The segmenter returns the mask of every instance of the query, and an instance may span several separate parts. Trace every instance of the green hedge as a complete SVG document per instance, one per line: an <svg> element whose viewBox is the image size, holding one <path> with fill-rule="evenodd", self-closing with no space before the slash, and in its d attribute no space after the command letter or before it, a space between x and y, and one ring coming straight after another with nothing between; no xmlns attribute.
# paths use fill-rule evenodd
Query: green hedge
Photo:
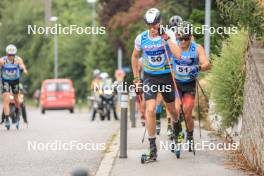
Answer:
<svg viewBox="0 0 264 176"><path fill-rule="evenodd" d="M239 32L239 33L230 37L224 44L221 53L221 57L214 56L213 62L213 66L211 72L209 83L211 91L211 96L216 105L215 109L216 113L222 116L222 127L225 128L232 126L237 120L239 116L242 112L243 104L243 94L245 78L245 67L244 56L246 49L248 38L248 34L245 32Z"/></svg>

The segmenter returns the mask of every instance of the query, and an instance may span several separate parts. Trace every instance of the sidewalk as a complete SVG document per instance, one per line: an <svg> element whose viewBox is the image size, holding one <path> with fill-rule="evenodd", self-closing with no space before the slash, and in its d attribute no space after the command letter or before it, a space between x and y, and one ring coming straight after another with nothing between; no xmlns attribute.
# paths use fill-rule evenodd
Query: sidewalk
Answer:
<svg viewBox="0 0 264 176"><path fill-rule="evenodd" d="M224 176L228 175L233 176L242 176L246 174L239 170L233 169L229 169L225 168L224 164L225 160L225 153L222 151L209 151L208 148L204 150L196 151L196 156L194 156L192 152L182 151L180 159L177 159L175 155L169 150L162 149L158 151L158 161L146 164L141 164L140 160L141 154L148 150L148 145L147 134L143 145L141 141L144 132L144 128L138 123L136 128L129 128L128 133L128 159L119 159L119 151L114 162L113 167L110 174L112 176L144 176L159 176L163 175L170 176L180 175L189 176L194 176L198 175L207 176L215 175ZM197 143L203 141L201 140L214 142L215 143L219 142L215 137L209 134L210 132L202 129L202 137L200 140L199 134L199 130L196 123L194 136ZM167 127L166 126L166 121L162 121L161 135L157 137L157 145L160 149L160 141L164 142L168 141L166 134ZM130 126L130 123L127 125Z"/></svg>

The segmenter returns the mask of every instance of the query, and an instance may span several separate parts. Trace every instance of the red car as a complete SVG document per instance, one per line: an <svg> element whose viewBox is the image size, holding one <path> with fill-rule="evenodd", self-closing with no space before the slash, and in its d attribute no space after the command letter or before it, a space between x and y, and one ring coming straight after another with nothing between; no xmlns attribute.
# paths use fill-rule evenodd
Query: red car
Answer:
<svg viewBox="0 0 264 176"><path fill-rule="evenodd" d="M46 109L47 110L56 110L67 109L71 112L69 113L74 113L74 108L76 101L75 97L75 93L73 85L72 80L68 79L47 79L42 82L42 85L40 98L41 110L42 114L45 114Z"/></svg>

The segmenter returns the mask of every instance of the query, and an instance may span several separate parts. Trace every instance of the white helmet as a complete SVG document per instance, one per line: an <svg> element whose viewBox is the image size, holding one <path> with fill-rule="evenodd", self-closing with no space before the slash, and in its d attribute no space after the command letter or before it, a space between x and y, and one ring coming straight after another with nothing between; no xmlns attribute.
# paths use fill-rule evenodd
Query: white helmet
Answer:
<svg viewBox="0 0 264 176"><path fill-rule="evenodd" d="M99 69L95 69L94 71L93 69L93 76L96 77L100 75L100 73L101 73Z"/></svg>
<svg viewBox="0 0 264 176"><path fill-rule="evenodd" d="M169 22L170 27L179 27L183 21L182 17L175 15L176 16L172 16L170 19Z"/></svg>
<svg viewBox="0 0 264 176"><path fill-rule="evenodd" d="M144 19L145 23L149 25L154 25L160 22L161 16L160 11L156 8L152 8L148 10L147 11L144 17Z"/></svg>
<svg viewBox="0 0 264 176"><path fill-rule="evenodd" d="M108 73L104 72L100 74L100 77L103 79L107 79L109 77Z"/></svg>
<svg viewBox="0 0 264 176"><path fill-rule="evenodd" d="M17 51L17 49L15 45L11 44L7 46L6 49L6 53L9 55L16 55Z"/></svg>

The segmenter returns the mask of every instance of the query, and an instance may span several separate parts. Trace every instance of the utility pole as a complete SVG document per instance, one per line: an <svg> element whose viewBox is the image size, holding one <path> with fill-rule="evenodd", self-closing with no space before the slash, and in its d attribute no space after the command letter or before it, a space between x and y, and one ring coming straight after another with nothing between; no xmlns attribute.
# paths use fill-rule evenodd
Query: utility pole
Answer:
<svg viewBox="0 0 264 176"><path fill-rule="evenodd" d="M207 58L210 58L210 32L209 32L211 20L211 0L206 0L205 3L205 28L204 43L205 50Z"/></svg>
<svg viewBox="0 0 264 176"><path fill-rule="evenodd" d="M118 49L118 69L122 69L122 50L120 46Z"/></svg>
<svg viewBox="0 0 264 176"><path fill-rule="evenodd" d="M58 77L58 35L56 32L54 35L54 79L57 79ZM55 26L58 19L58 17L54 16L53 15L50 19L50 21L54 23Z"/></svg>
<svg viewBox="0 0 264 176"><path fill-rule="evenodd" d="M50 22L51 14L51 6L52 8L51 1L53 0L42 0L44 1L44 5L45 9L44 7L45 11L45 25L46 27L49 26Z"/></svg>

